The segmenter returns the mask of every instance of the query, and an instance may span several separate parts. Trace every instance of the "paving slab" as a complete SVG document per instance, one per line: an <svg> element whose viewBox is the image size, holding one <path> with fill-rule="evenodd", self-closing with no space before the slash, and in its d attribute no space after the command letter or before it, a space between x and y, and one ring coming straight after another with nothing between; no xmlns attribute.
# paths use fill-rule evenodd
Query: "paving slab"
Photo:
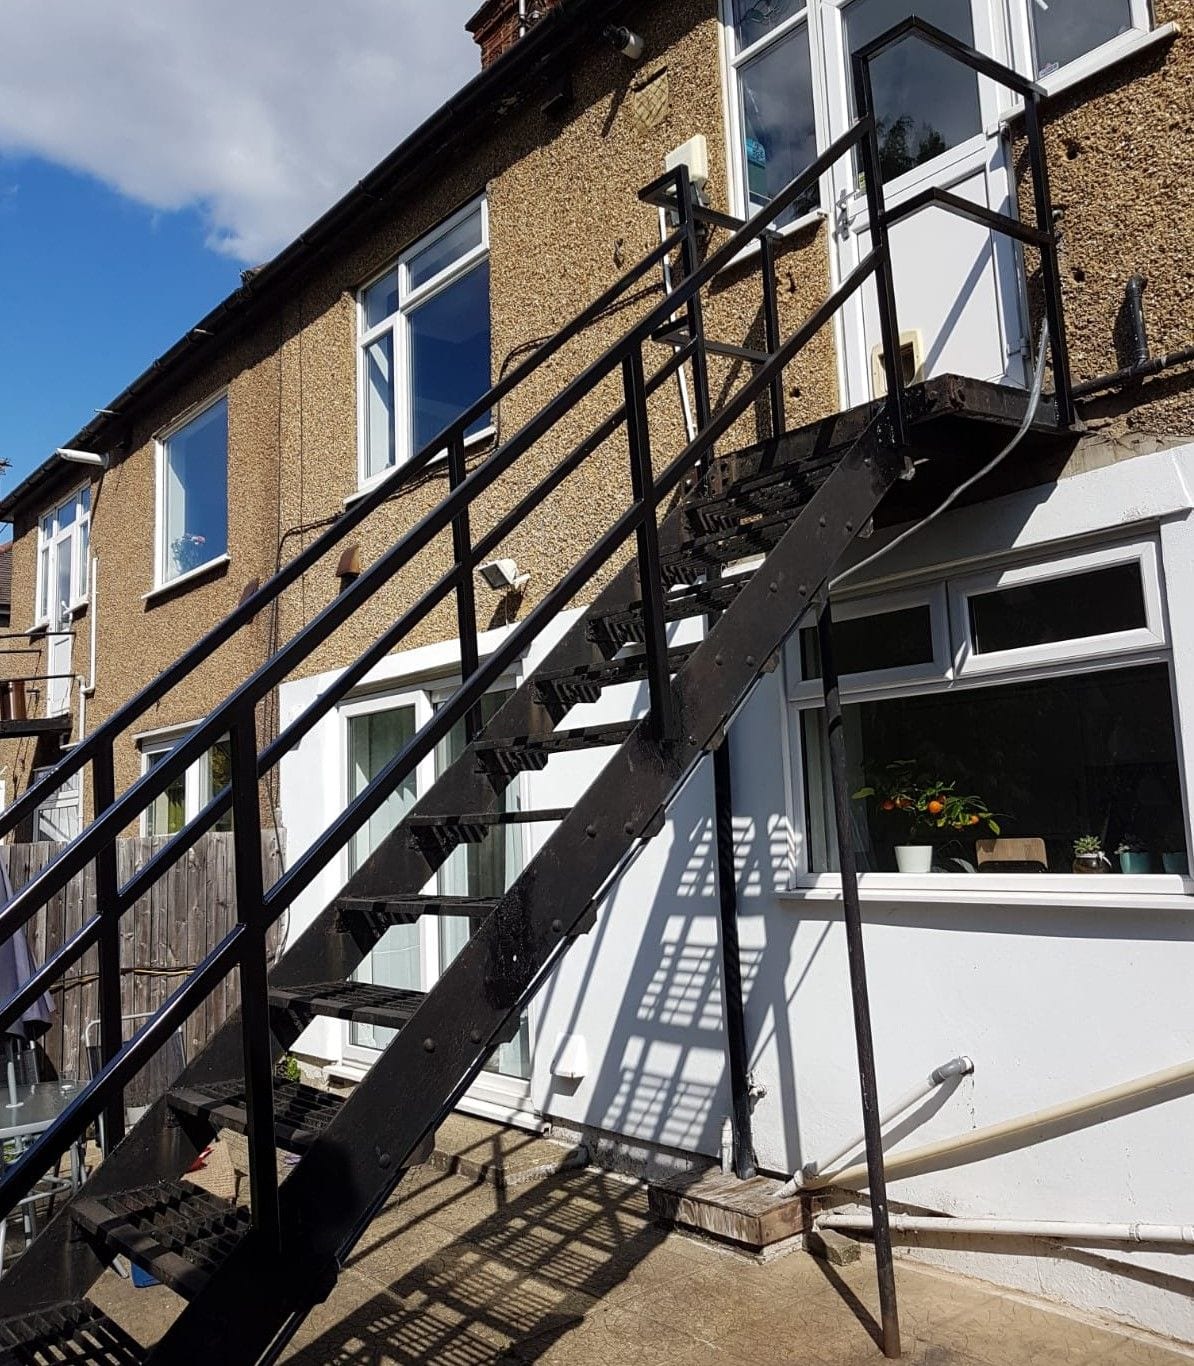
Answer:
<svg viewBox="0 0 1194 1366"><path fill-rule="evenodd" d="M590 1157L584 1144L561 1143L525 1130L454 1112L437 1132L429 1165L442 1172L506 1188L522 1185L574 1168L585 1167Z"/></svg>
<svg viewBox="0 0 1194 1366"><path fill-rule="evenodd" d="M659 1226L649 1216L643 1187L592 1169L565 1172L505 1190L426 1168L413 1172L362 1241L331 1297L310 1316L284 1359L299 1366L390 1366L527 1366L785 1366L880 1366L874 1264L868 1248L853 1265L831 1266L799 1252L765 1265ZM972 1280L922 1268L900 1257L896 1271L906 1362L913 1366L1191 1366L1194 1354L1139 1333L1123 1331ZM92 1297L143 1342L153 1342L177 1311L178 1301L167 1290L138 1290L108 1274L97 1285Z"/></svg>

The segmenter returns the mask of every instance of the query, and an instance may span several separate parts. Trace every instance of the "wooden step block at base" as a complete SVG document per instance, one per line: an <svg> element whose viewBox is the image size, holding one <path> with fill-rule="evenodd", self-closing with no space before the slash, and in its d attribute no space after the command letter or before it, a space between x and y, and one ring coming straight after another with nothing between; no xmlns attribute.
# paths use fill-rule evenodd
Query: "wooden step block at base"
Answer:
<svg viewBox="0 0 1194 1366"><path fill-rule="evenodd" d="M744 1181L713 1168L697 1172L689 1171L649 1186L649 1207L655 1218L674 1227L693 1230L735 1246L744 1251L758 1253L774 1252L805 1233L811 1222L808 1197L776 1198L784 1181L760 1175Z"/></svg>

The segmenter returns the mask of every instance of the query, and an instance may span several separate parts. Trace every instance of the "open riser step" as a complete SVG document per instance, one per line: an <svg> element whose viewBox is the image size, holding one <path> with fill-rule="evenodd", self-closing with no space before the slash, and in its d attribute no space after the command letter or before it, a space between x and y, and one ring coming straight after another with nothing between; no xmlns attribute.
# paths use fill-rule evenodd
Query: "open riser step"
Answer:
<svg viewBox="0 0 1194 1366"><path fill-rule="evenodd" d="M91 1197L85 1191L70 1205L70 1213L77 1226L112 1255L124 1256L188 1300L201 1294L212 1276L249 1232L249 1211L186 1182L174 1181L102 1197Z"/></svg>
<svg viewBox="0 0 1194 1366"><path fill-rule="evenodd" d="M140 1366L148 1358L145 1349L88 1300L47 1306L20 1319L0 1322L0 1366L115 1366Z"/></svg>
<svg viewBox="0 0 1194 1366"><path fill-rule="evenodd" d="M273 1085L274 1122L276 1141L279 1148L298 1154L303 1153L334 1120L343 1102L342 1098L322 1089L286 1079L275 1078ZM203 1120L214 1129L230 1129L242 1134L248 1133L247 1101L243 1082L239 1081L196 1083L190 1086L174 1088L168 1095L168 1103L177 1113Z"/></svg>

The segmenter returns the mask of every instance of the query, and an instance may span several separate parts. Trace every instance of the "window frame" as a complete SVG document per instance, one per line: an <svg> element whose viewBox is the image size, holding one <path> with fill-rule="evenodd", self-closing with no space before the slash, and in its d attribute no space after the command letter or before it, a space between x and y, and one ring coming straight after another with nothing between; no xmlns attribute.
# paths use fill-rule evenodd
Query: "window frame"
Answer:
<svg viewBox="0 0 1194 1366"><path fill-rule="evenodd" d="M67 610L73 614L88 605L90 598L90 537L92 484L85 481L64 498L57 500L51 509L39 517L35 577L34 627L48 629L53 616L50 606L51 587L57 580L59 546L70 541L71 567L71 591ZM57 520L62 510L72 502L75 506L74 521L64 531ZM83 553L82 544L84 524L87 529L87 553ZM80 506L85 495L87 500L86 511ZM48 521L51 526L48 534L46 529Z"/></svg>
<svg viewBox="0 0 1194 1366"><path fill-rule="evenodd" d="M373 274L357 289L357 494L367 491L413 459L412 422L413 408L411 315L436 295L458 282L490 258L490 243L488 195L482 194L458 209ZM394 395L393 414L394 463L375 473L367 472L367 385L366 354L369 346L389 333L391 338ZM481 232L480 242L415 288L410 286L410 267L412 260L479 211ZM366 326L366 295L374 285L397 271L397 304L393 312L371 327ZM465 439L466 448L491 440L495 429L492 423Z"/></svg>
<svg viewBox="0 0 1194 1366"><path fill-rule="evenodd" d="M818 154L830 144L829 103L848 94L843 11L849 0L806 0L805 7L762 38L739 52L734 25L733 0L719 0L720 61L730 213L743 219L752 215L748 187L739 68L802 24L806 25L812 74L814 127ZM1044 76L1038 82L1051 95L1128 57L1157 38L1175 30L1173 25L1154 25L1150 0L1130 0L1133 27ZM1030 0L981 0L980 15L986 25L985 34L976 30L976 45L984 51L983 37L989 37L990 55L1035 81ZM979 89L985 137L993 136L996 128L1019 112L1008 92L980 78ZM840 166L822 177L819 207L778 230L790 234L829 216L834 200L834 184L843 178ZM939 176L945 163L934 161L929 172L917 167L884 186L888 201L917 188L923 180ZM958 161L971 153L977 137L943 154ZM847 178L856 187L853 171Z"/></svg>
<svg viewBox="0 0 1194 1366"><path fill-rule="evenodd" d="M815 138L818 154L827 144L825 90L826 69L825 48L821 35L818 0L807 0L802 8L769 33L746 47L738 49L732 0L719 0L720 47L730 213L745 221L759 211L751 205L745 156L745 122L739 73L741 68L803 26L809 47ZM783 235L791 235L828 217L829 179L824 175L818 189L818 205L775 230Z"/></svg>
<svg viewBox="0 0 1194 1366"><path fill-rule="evenodd" d="M184 825L190 822L200 813L215 794L212 785L208 750L184 770L184 789L183 812ZM134 737L138 752L139 772L142 777L150 771L152 757L163 758L200 723L196 723L148 733ZM138 826L140 837L150 837L148 828L150 804L139 815ZM178 832L160 832L155 838L171 838ZM218 827L212 827L216 833L228 833L219 831Z"/></svg>
<svg viewBox="0 0 1194 1366"><path fill-rule="evenodd" d="M229 499L226 491L224 506L225 530L225 550L191 569L166 578L167 553L166 538L167 532L166 477L169 442L185 429L221 403L226 407L226 426L225 459L229 469L231 462L231 432L227 426L229 413L229 389L225 387L187 410L155 436L155 514L153 586L149 597L168 590L211 571L215 566L229 562Z"/></svg>
<svg viewBox="0 0 1194 1366"><path fill-rule="evenodd" d="M1010 0L1009 38L1014 65L1019 72L1039 83L1050 95L1101 70L1128 55L1155 31L1150 0L1129 0L1132 27L1042 76L1036 76L1031 6L1034 0Z"/></svg>
<svg viewBox="0 0 1194 1366"><path fill-rule="evenodd" d="M949 644L946 666L936 679L887 679L881 687L865 674L841 679L842 704L946 693L1151 664L1164 664L1169 682L1177 759L1182 779L1182 818L1191 857L1191 798L1186 785L1186 759L1178 701L1176 663L1165 605L1161 548L1157 533L1117 539L1103 537L1087 547L1043 546L1015 555L990 556L980 567L960 565L956 573L946 564L916 574L916 586L862 594L834 605L835 616L862 615L909 595L908 606L938 588L946 592ZM1134 560L1139 563L1148 628L1000 652L994 667L975 667L976 655L963 656L961 645L969 642L968 596L997 586L1065 576ZM1103 885L1077 874L983 873L980 882L974 874L939 872L921 874L886 871L859 874L860 890L878 895L914 893L919 901L989 901L993 893L1035 904L1077 899L1083 905L1102 895L1121 905L1125 896L1188 895L1194 892L1194 876L1172 873L1116 874ZM799 678L799 658L790 643L783 656L787 678L785 710L791 837L787 892L803 896L841 896L841 874L811 868L811 847L817 820L812 803L821 803L826 777L806 771L802 713L824 710L819 685L809 686ZM889 675L926 670L924 665L883 672Z"/></svg>

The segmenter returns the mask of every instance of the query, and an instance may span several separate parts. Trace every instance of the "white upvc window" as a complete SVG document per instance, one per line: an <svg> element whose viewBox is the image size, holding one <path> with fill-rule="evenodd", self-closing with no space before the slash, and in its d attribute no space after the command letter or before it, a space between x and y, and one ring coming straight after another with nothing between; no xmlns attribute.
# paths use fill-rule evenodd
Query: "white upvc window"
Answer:
<svg viewBox="0 0 1194 1366"><path fill-rule="evenodd" d="M721 0L731 212L744 217L760 209L830 143L828 95L845 87L847 106L852 82L848 53L914 13L1053 90L1073 82L1132 52L1146 40L1152 26L1148 0L964 0ZM911 38L872 66L882 154L891 180L905 168L933 159L982 128L975 76ZM821 207L827 184L787 212L786 222L802 221ZM999 102L1012 106L1010 91Z"/></svg>
<svg viewBox="0 0 1194 1366"><path fill-rule="evenodd" d="M165 431L157 440L155 588L168 586L228 557L228 397L221 393Z"/></svg>
<svg viewBox="0 0 1194 1366"><path fill-rule="evenodd" d="M146 836L174 835L199 814L212 798L231 782L231 748L229 739L225 737L218 741L202 757L173 779L167 788L141 814L141 833ZM142 773L148 772L164 759L191 728L185 727L166 733L161 733L139 740ZM229 808L212 827L217 831L232 830L232 816Z"/></svg>
<svg viewBox="0 0 1194 1366"><path fill-rule="evenodd" d="M364 489L413 457L491 387L488 211L484 197L462 209L400 256L397 262L363 288L359 293L358 412L359 485ZM466 440L483 440L492 428L488 413L471 423Z"/></svg>
<svg viewBox="0 0 1194 1366"><path fill-rule="evenodd" d="M820 63L815 4L791 0L722 0L731 183L731 211L742 218L759 210L817 156L820 142L819 83L813 76ZM816 186L778 220L780 228L817 213L822 198Z"/></svg>
<svg viewBox="0 0 1194 1366"><path fill-rule="evenodd" d="M89 485L85 485L43 516L39 524L35 599L35 624L60 629L73 611L86 603L89 589L90 557L90 519L91 491Z"/></svg>
<svg viewBox="0 0 1194 1366"><path fill-rule="evenodd" d="M994 874L1036 891L1076 887L1092 891L1113 889L1075 873L1073 844L1085 835L1099 839L1117 888L1181 891L1188 885L1189 857L1182 760L1173 705L1173 668L1156 539L1143 537L1026 561L995 563L891 592L850 595L833 604L852 810L852 835L864 886L896 888L927 874L900 871L900 846L932 847L931 874L974 891L1009 886ZM815 632L805 626L787 647L785 668L792 725L796 888L832 887L838 865ZM912 788L943 804L951 795L975 800L965 813L914 812L900 794Z"/></svg>

